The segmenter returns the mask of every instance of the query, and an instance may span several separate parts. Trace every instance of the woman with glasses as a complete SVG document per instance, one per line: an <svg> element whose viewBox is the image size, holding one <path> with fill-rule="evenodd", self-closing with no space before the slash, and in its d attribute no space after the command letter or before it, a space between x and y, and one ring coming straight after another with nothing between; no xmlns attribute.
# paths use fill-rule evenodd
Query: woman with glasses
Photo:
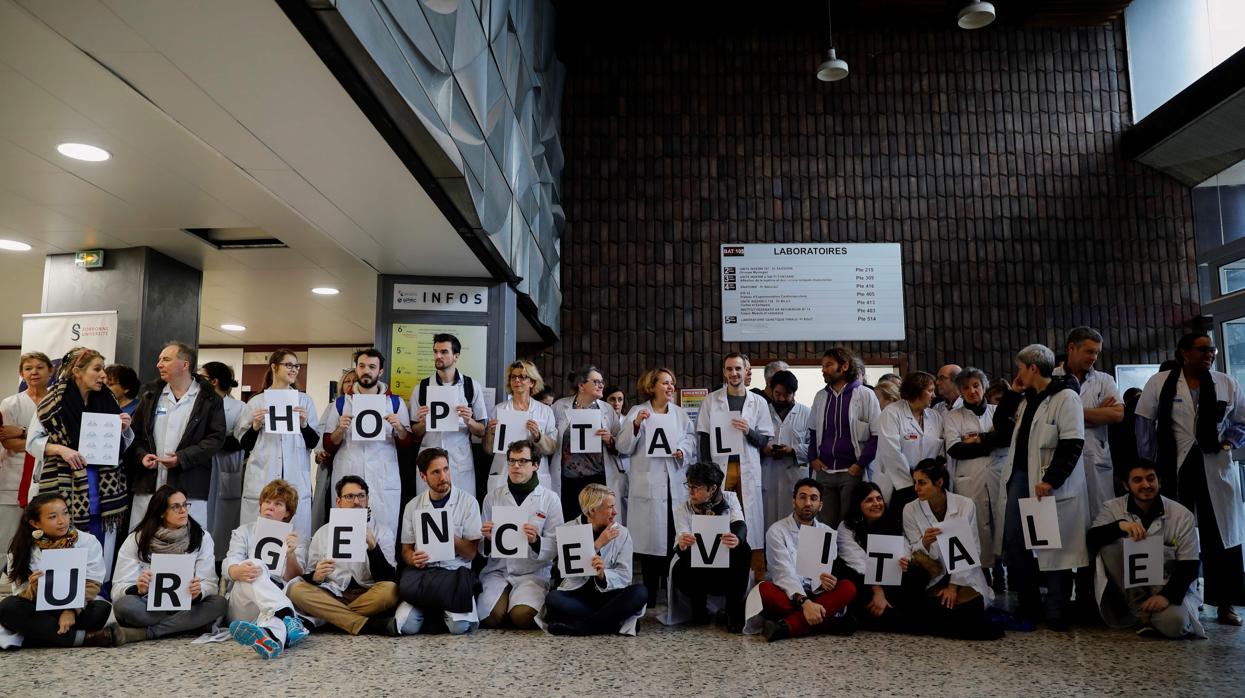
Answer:
<svg viewBox="0 0 1245 698"><path fill-rule="evenodd" d="M681 592L690 602L692 624L707 625L710 619L707 604L708 594L719 595L725 598L727 631L739 633L744 627L745 597L747 593L752 551L747 542L747 529L742 508L736 493L722 490L724 475L719 467L712 462L692 464L687 470L685 487L688 499L674 513L677 536L675 544L677 559L671 572L669 621L676 622L678 618L673 590ZM720 544L728 550L729 565L728 569L691 567L692 547L700 544L693 533L693 516L721 516L729 518L729 532L720 538ZM704 540L704 546L711 547L712 541Z"/></svg>
<svg viewBox="0 0 1245 698"><path fill-rule="evenodd" d="M293 522L295 530L302 540L310 540L312 532L311 515L312 476L310 467L312 452L320 441L316 407L308 394L299 392L297 405L294 409L298 419L299 432L294 434L274 434L266 432L267 390L299 390L296 383L301 367L294 352L288 349L278 349L271 354L262 390L247 403L247 418L234 431L242 447L250 453L246 464L239 524L251 523L258 519L261 489L269 482L280 479L290 483L299 493L300 499Z"/></svg>
<svg viewBox="0 0 1245 698"><path fill-rule="evenodd" d="M136 529L126 540L119 552L112 592L115 615L124 635L124 642L133 642L184 633L197 632L213 625L228 610L225 598L217 594L218 580L215 568L214 544L212 538L190 515L190 504L184 491L170 485L162 485L153 495L145 514ZM152 587L152 554L188 554L194 556L194 575L189 583L189 592L192 598L191 608L181 611L148 611L148 597Z"/></svg>
<svg viewBox="0 0 1245 698"><path fill-rule="evenodd" d="M943 454L943 413L931 408L935 387L935 378L929 373L918 371L905 376L900 386L901 400L886 406L878 419L878 447L876 461L877 475L871 479L879 484L888 504L888 510L896 517L900 516L905 505L915 499L912 469L923 459Z"/></svg>
<svg viewBox="0 0 1245 698"><path fill-rule="evenodd" d="M1245 566L1242 559L1242 544L1245 540L1245 506L1242 502L1241 482L1231 451L1245 444L1245 396L1235 378L1212 369L1217 351L1210 337L1202 332L1183 335L1176 346L1179 367L1150 377L1135 408L1135 425L1139 457L1156 463L1163 494L1177 501L1195 513L1203 567L1205 603L1218 608L1218 622L1239 627L1243 622L1232 606L1245 605Z"/></svg>
<svg viewBox="0 0 1245 698"><path fill-rule="evenodd" d="M521 440L528 440L534 444L533 458L539 463L537 472L541 482L552 492L557 493L557 484L551 476L549 465L549 455L554 453L558 447L557 437L558 433L556 419L552 409L532 396L544 389L544 381L533 363L523 360L517 360L508 367L506 389L510 397L497 405L487 426L483 444L485 452L494 454L485 492L491 492L504 484L507 476L506 449L509 443ZM499 423L497 417L503 411L527 412L526 430L518 434L505 434L508 443L502 444L498 452L493 451L494 435Z"/></svg>
<svg viewBox="0 0 1245 698"><path fill-rule="evenodd" d="M635 552L649 596L649 606L655 606L661 580L667 576L674 537L673 511L682 506L687 496L684 482L687 463L695 461L698 439L692 422L681 406L674 404L676 377L669 368L657 368L644 372L637 384L638 396L645 401L632 407L623 420L617 446L623 457L629 458L627 507L629 527L633 537ZM653 444L659 428L661 432L660 443Z"/></svg>
<svg viewBox="0 0 1245 698"><path fill-rule="evenodd" d="M576 386L576 394L556 400L552 406L557 426L558 446L552 455L550 466L551 488L561 494L564 516L568 521L580 515L579 493L586 486L593 483L605 486L617 493L626 493L626 475L614 441L620 429L620 418L613 408L603 400L604 382L601 372L594 366L588 365L581 368L570 375L570 382ZM601 427L594 432L601 440L601 450L595 453L575 453L571 443L581 435L571 428L570 410L594 410L599 412Z"/></svg>

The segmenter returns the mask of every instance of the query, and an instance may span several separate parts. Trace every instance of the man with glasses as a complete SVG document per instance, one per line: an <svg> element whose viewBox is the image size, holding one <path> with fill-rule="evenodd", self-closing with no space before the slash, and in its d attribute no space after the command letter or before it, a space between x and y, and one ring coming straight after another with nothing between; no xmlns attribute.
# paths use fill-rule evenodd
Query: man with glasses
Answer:
<svg viewBox="0 0 1245 698"><path fill-rule="evenodd" d="M950 412L961 407L963 403L959 390L957 380L962 368L954 364L949 364L941 367L935 375L935 385L936 393L942 400L932 407L944 416Z"/></svg>
<svg viewBox="0 0 1245 698"><path fill-rule="evenodd" d="M130 531L138 526L155 490L166 483L183 490L192 505L191 515L202 525L206 526L214 456L222 449L227 435L223 399L195 373L197 354L194 349L180 342L170 342L162 348L156 364L159 380L143 388L134 415L133 427L135 439L127 455L127 472L131 491L134 495L131 507Z"/></svg>
<svg viewBox="0 0 1245 698"><path fill-rule="evenodd" d="M355 562L332 559L333 527L330 523L320 528L312 538L307 557L310 570L301 580L288 586L286 592L299 614L319 624L326 621L351 634L398 635L392 612L399 603L394 551L395 543L393 531L377 525L375 519L369 516L366 535L367 561ZM336 483L336 507L346 509L368 509L369 491L367 483L359 476L347 475Z"/></svg>
<svg viewBox="0 0 1245 698"><path fill-rule="evenodd" d="M1245 564L1242 559L1242 544L1245 540L1245 508L1243 504L1240 477L1231 452L1245 444L1245 398L1236 379L1213 369L1217 349L1207 333L1188 333L1176 343L1179 367L1153 376L1146 384L1136 409L1136 432L1139 458L1153 461L1165 490L1196 515L1203 569L1205 602L1218 608L1218 622L1239 627L1243 620L1233 607L1245 604Z"/></svg>
<svg viewBox="0 0 1245 698"><path fill-rule="evenodd" d="M765 536L761 452L775 435L767 401L746 388L745 377L748 371L748 357L738 353L730 353L723 358L722 371L726 386L708 395L697 416L697 429L700 439L700 454L712 459L724 473L723 489L734 492L741 502L749 533L748 544L753 552L752 568L758 580L764 578L765 559L764 554ZM724 424L743 433L742 453L726 453L723 448L727 441L727 435L715 433L714 426Z"/></svg>
<svg viewBox="0 0 1245 698"><path fill-rule="evenodd" d="M326 452L333 455L331 481L336 482L346 475L356 475L378 487L378 494L373 499L372 514L378 525L397 533L401 503L401 481L397 448L410 444L409 419L406 404L398 397L390 394L387 386L379 380L384 372L384 357L376 348L355 351L353 359L356 378L351 394L338 397L329 407L324 420L325 433L323 443ZM383 441L359 441L350 432L355 412L354 401L358 395L385 395L381 416L388 427Z"/></svg>
<svg viewBox="0 0 1245 698"><path fill-rule="evenodd" d="M536 628L535 619L543 607L550 583L552 564L556 551L556 528L564 523L560 497L544 486L537 475L538 463L534 454L534 444L526 439L511 442L506 450L507 476L506 482L486 495L483 505L481 533L485 554L492 555L495 546L518 545L526 549L520 558L490 557L479 578L483 589L476 603L481 625L487 628L510 626L521 629ZM493 540L497 525L493 520L494 506L519 507L523 521L520 531L501 531L502 540Z"/></svg>
<svg viewBox="0 0 1245 698"><path fill-rule="evenodd" d="M460 341L454 334L440 333L433 336L434 374L423 379L411 396L412 431L417 439L421 439L420 452L430 448L440 448L448 453L452 478L463 491L476 496L476 476L471 437L483 437L488 415L483 388L478 382L460 372L456 367L461 351ZM427 390L430 385L457 387L459 394L459 401L455 408L460 424L455 432L427 432L428 401ZM424 493L428 487L422 477L416 485L416 493Z"/></svg>

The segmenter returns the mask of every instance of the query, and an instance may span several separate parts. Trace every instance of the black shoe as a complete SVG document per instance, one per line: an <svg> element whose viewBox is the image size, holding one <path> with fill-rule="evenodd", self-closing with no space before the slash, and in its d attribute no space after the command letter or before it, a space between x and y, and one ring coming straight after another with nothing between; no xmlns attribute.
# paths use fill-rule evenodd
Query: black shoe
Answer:
<svg viewBox="0 0 1245 698"><path fill-rule="evenodd" d="M742 632L745 624L745 620L741 618L728 618L726 625L726 629L729 633L738 634Z"/></svg>
<svg viewBox="0 0 1245 698"><path fill-rule="evenodd" d="M590 634L585 624L556 621L546 624L550 634L561 636L586 636Z"/></svg>
<svg viewBox="0 0 1245 698"><path fill-rule="evenodd" d="M767 642L774 642L789 638L790 634L789 628L784 620L775 621L765 620L762 633Z"/></svg>
<svg viewBox="0 0 1245 698"><path fill-rule="evenodd" d="M1052 618L1047 618L1045 623L1047 628L1053 631L1060 632L1067 632L1072 628L1069 622L1066 618L1060 617L1050 617Z"/></svg>
<svg viewBox="0 0 1245 698"><path fill-rule="evenodd" d="M828 617L823 620L821 632L825 634L840 636L851 636L856 630L858 625L855 617L849 614L840 616Z"/></svg>
<svg viewBox="0 0 1245 698"><path fill-rule="evenodd" d="M710 625L711 617L705 603L703 602L697 603L693 602L692 614L690 624L693 625Z"/></svg>
<svg viewBox="0 0 1245 698"><path fill-rule="evenodd" d="M387 617L374 617L368 619L360 632L361 635L397 636L398 632L395 616Z"/></svg>

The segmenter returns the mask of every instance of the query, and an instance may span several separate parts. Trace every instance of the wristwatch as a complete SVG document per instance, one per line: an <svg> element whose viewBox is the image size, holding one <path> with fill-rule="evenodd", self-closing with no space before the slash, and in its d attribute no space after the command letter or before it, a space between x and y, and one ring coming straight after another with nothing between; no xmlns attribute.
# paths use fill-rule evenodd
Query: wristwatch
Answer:
<svg viewBox="0 0 1245 698"><path fill-rule="evenodd" d="M798 607L801 607L807 602L808 598L802 595L798 595L793 599L793 603Z"/></svg>

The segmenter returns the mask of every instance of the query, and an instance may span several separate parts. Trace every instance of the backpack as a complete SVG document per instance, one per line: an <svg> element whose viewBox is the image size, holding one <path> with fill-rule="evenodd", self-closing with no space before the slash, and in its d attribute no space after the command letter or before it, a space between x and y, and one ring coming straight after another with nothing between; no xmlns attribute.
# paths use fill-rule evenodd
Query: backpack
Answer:
<svg viewBox="0 0 1245 698"><path fill-rule="evenodd" d="M471 406L474 400L474 382L469 376L463 375L463 384L465 397L467 405ZM422 406L427 404L427 389L430 384L431 377L426 377L419 383L418 404Z"/></svg>
<svg viewBox="0 0 1245 698"><path fill-rule="evenodd" d="M391 402L392 414L398 414L401 404L401 399L398 395L388 394ZM345 396L338 396L336 399L335 404L338 415L343 415Z"/></svg>

